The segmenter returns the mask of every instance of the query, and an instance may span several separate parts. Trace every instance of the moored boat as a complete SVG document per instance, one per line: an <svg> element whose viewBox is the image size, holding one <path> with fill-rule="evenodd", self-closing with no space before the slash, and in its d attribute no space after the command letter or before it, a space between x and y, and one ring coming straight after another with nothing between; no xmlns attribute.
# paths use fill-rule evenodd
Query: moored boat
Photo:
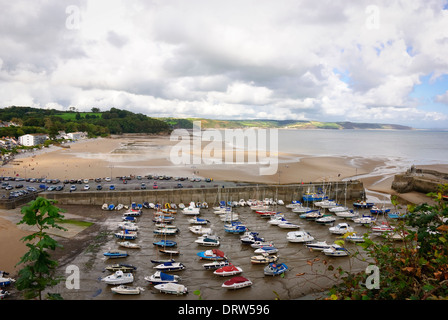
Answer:
<svg viewBox="0 0 448 320"><path fill-rule="evenodd" d="M273 276L282 274L288 270L288 268L286 264L282 263L269 263L264 269L264 274L267 275L271 275Z"/></svg>
<svg viewBox="0 0 448 320"><path fill-rule="evenodd" d="M129 264L112 264L114 265L110 265L105 268L108 271L114 272L119 271L123 271L121 272L128 273L133 272L137 270L137 267L134 266Z"/></svg>
<svg viewBox="0 0 448 320"><path fill-rule="evenodd" d="M238 277L233 277L233 278L223 283L222 286L223 288L232 289L238 289L250 286L253 284L250 280L246 278L241 276L236 276Z"/></svg>
<svg viewBox="0 0 448 320"><path fill-rule="evenodd" d="M241 267L234 266L233 264L229 264L229 265L222 267L218 269L213 272L215 275L222 276L230 276L242 273L243 271Z"/></svg>
<svg viewBox="0 0 448 320"><path fill-rule="evenodd" d="M137 237L137 232L135 231L122 230L122 231L114 233L115 237L119 239L128 240L135 240Z"/></svg>
<svg viewBox="0 0 448 320"><path fill-rule="evenodd" d="M104 256L108 258L121 258L129 256L127 255L129 254L125 251L117 250L113 250L103 253Z"/></svg>
<svg viewBox="0 0 448 320"><path fill-rule="evenodd" d="M117 271L113 274L105 277L101 279L101 281L107 283L105 284L114 285L125 284L130 283L134 281L134 278L132 273L123 273L123 271Z"/></svg>
<svg viewBox="0 0 448 320"><path fill-rule="evenodd" d="M301 243L313 241L314 239L309 232L303 231L291 231L293 232L288 232L287 235L286 239L290 242L297 243Z"/></svg>
<svg viewBox="0 0 448 320"><path fill-rule="evenodd" d="M173 283L167 283L163 284L158 284L153 287L161 292L170 294L181 295L188 293L188 291L187 287L181 284Z"/></svg>
<svg viewBox="0 0 448 320"><path fill-rule="evenodd" d="M353 205L355 208L368 209L373 207L374 205L374 203L363 201L358 201L354 203L353 204Z"/></svg>
<svg viewBox="0 0 448 320"><path fill-rule="evenodd" d="M253 256L250 259L250 260L252 264L264 264L268 263L275 262L278 260L278 256L274 255L270 255L266 253L262 253L264 254Z"/></svg>
<svg viewBox="0 0 448 320"><path fill-rule="evenodd" d="M144 292L144 288L140 287L132 287L124 285L119 285L119 286L111 288L111 291L117 294L129 295L133 295L140 294L143 290Z"/></svg>
<svg viewBox="0 0 448 320"><path fill-rule="evenodd" d="M178 283L176 282L180 281L180 277L177 275L173 275L165 273L160 271L156 271L153 275L144 277L144 280L148 281L151 284L173 283Z"/></svg>
<svg viewBox="0 0 448 320"><path fill-rule="evenodd" d="M198 256L201 258L199 259L212 260L227 260L227 259L223 251L216 249L211 249L213 250L208 250L197 253L197 257Z"/></svg>
<svg viewBox="0 0 448 320"><path fill-rule="evenodd" d="M184 270L185 268L185 267L182 263L178 262L166 262L153 267L156 269L160 271L177 271Z"/></svg>
<svg viewBox="0 0 448 320"><path fill-rule="evenodd" d="M345 248L337 244L331 244L330 247L323 250L323 253L328 256L332 256L336 257L347 256L349 255L349 251Z"/></svg>
<svg viewBox="0 0 448 320"><path fill-rule="evenodd" d="M177 242L170 240L159 240L161 241L153 242L153 245L155 245L159 247L173 247L177 246Z"/></svg>
<svg viewBox="0 0 448 320"><path fill-rule="evenodd" d="M118 242L118 246L119 245L123 247L134 249L139 249L142 247L138 244L129 242L130 241L121 241L123 242Z"/></svg>
<svg viewBox="0 0 448 320"><path fill-rule="evenodd" d="M222 261L214 261L209 263L203 264L203 267L208 270L213 269L217 269L226 266L228 266L230 263L226 260Z"/></svg>
<svg viewBox="0 0 448 320"><path fill-rule="evenodd" d="M337 225L329 228L330 233L335 234L341 235L346 233L348 232L352 232L355 230L349 224L345 223L340 223Z"/></svg>
<svg viewBox="0 0 448 320"><path fill-rule="evenodd" d="M220 238L216 236L208 235L204 235L200 237L194 242L196 243L203 246L219 246L220 244L219 240Z"/></svg>
<svg viewBox="0 0 448 320"><path fill-rule="evenodd" d="M306 243L305 246L310 249L315 250L321 251L330 247L331 246L327 244L326 241L315 241L317 242Z"/></svg>

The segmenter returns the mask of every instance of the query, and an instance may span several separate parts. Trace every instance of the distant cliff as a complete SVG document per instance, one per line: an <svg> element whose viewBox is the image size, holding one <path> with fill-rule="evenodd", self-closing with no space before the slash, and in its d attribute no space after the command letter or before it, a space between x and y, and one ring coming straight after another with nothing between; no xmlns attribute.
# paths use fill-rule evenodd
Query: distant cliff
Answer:
<svg viewBox="0 0 448 320"><path fill-rule="evenodd" d="M361 129L380 130L384 129L401 130L413 130L412 127L394 124L363 123L345 122L327 122L298 120L221 120L197 118L187 118L183 119L179 118L159 118L166 122L174 128L179 128L192 129L194 121L201 121L201 125L202 129L208 129L212 128L217 129L257 128L268 128L291 129L331 129L335 130L352 129Z"/></svg>

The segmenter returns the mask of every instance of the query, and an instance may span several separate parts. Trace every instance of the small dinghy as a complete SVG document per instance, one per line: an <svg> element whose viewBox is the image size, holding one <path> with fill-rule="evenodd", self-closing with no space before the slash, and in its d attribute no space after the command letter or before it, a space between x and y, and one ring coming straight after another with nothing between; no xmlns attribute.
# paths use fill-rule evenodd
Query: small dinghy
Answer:
<svg viewBox="0 0 448 320"><path fill-rule="evenodd" d="M238 289L250 286L253 284L250 280L246 278L241 276L236 276L238 277L233 277L233 278L227 281L222 284L222 287L228 289Z"/></svg>
<svg viewBox="0 0 448 320"><path fill-rule="evenodd" d="M134 281L134 278L132 273L123 273L123 271L117 271L113 274L105 277L100 280L105 283L111 285L116 285L130 283Z"/></svg>
<svg viewBox="0 0 448 320"><path fill-rule="evenodd" d="M155 284L172 283L176 283L180 281L180 277L177 275L171 275L160 271L156 271L153 275L144 277L145 280L152 284L157 285Z"/></svg>
<svg viewBox="0 0 448 320"><path fill-rule="evenodd" d="M182 295L188 293L188 291L187 287L181 284L171 283L164 283L166 284L162 284L156 285L153 287L161 292L169 294Z"/></svg>
<svg viewBox="0 0 448 320"><path fill-rule="evenodd" d="M229 266L225 266L218 269L213 272L215 275L222 276L230 276L242 273L243 271L241 267L237 267L232 264L227 265Z"/></svg>
<svg viewBox="0 0 448 320"><path fill-rule="evenodd" d="M278 264L279 263L269 263L264 269L264 274L267 275L271 275L273 276L282 274L288 270L288 268L286 264L282 263Z"/></svg>
<svg viewBox="0 0 448 320"><path fill-rule="evenodd" d="M144 288L140 287L132 287L124 285L119 285L119 286L111 288L111 291L117 294L129 295L133 295L140 294L143 290L144 292Z"/></svg>

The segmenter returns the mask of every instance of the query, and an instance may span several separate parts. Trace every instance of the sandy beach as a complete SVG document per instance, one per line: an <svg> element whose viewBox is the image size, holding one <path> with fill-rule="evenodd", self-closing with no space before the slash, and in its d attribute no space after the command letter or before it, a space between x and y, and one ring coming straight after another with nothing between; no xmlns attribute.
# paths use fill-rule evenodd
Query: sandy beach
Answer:
<svg viewBox="0 0 448 320"><path fill-rule="evenodd" d="M278 154L278 169L274 175L259 175L259 164L195 165L174 165L170 160L170 149L176 142L170 141L169 137L123 137L91 139L70 144L70 148L53 147L47 150L42 150L35 153L28 153L17 156L13 162L1 168L1 176L19 176L25 178L38 178L42 177L63 179L89 179L130 175L163 174L174 176L185 176L189 177L193 175L212 178L216 180L244 181L260 183L283 184L315 181L338 181L359 175L369 174L385 163L381 160L356 157L313 157L296 154ZM20 239L31 232L15 224L21 219L20 208L13 210L0 210L0 251L2 255L0 262L0 269L15 274L16 270L15 265L27 250L26 246ZM361 179L366 189L387 194L394 194L390 187L394 175L387 176L370 176ZM418 202L422 200L422 195L416 194L410 194L411 200ZM446 166L428 166L435 169L448 170Z"/></svg>

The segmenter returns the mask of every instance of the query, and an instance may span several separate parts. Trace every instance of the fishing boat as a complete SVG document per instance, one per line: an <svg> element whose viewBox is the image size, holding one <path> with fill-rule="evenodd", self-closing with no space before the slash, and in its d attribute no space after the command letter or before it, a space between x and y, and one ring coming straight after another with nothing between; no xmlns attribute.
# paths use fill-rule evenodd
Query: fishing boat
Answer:
<svg viewBox="0 0 448 320"><path fill-rule="evenodd" d="M122 284L131 283L135 280L132 273L123 273L123 271L117 271L113 274L105 277L101 279L101 281L107 283L105 284L113 285L117 285Z"/></svg>
<svg viewBox="0 0 448 320"><path fill-rule="evenodd" d="M297 243L301 243L313 241L314 239L309 232L303 231L291 231L293 232L288 232L286 238L289 242Z"/></svg>
<svg viewBox="0 0 448 320"><path fill-rule="evenodd" d="M203 264L203 267L208 270L221 268L222 267L230 265L230 263L226 260L224 261L214 261L209 263Z"/></svg>
<svg viewBox="0 0 448 320"><path fill-rule="evenodd" d="M228 289L238 289L250 286L253 284L250 280L246 278L241 276L236 276L238 277L233 277L233 278L227 281L222 284L222 287Z"/></svg>
<svg viewBox="0 0 448 320"><path fill-rule="evenodd" d="M219 239L221 238L217 236L208 235L204 235L200 237L194 242L196 243L203 246L213 246L215 247L220 245Z"/></svg>
<svg viewBox="0 0 448 320"><path fill-rule="evenodd" d="M225 224L224 227L224 231L228 233L239 234L243 233L247 231L247 227L239 222L232 222L229 224Z"/></svg>
<svg viewBox="0 0 448 320"><path fill-rule="evenodd" d="M180 281L180 277L177 275L173 275L165 273L160 271L156 271L153 275L149 276L146 276L143 278L151 284L153 284L172 283L176 283Z"/></svg>
<svg viewBox="0 0 448 320"><path fill-rule="evenodd" d="M259 253L263 254L265 253L270 254L274 254L278 252L279 251L278 248L277 248L273 246L262 246L258 248L253 252L255 253Z"/></svg>
<svg viewBox="0 0 448 320"><path fill-rule="evenodd" d="M267 275L271 275L273 276L282 274L288 270L288 268L286 264L282 263L278 264L279 263L269 263L264 269L264 274Z"/></svg>
<svg viewBox="0 0 448 320"><path fill-rule="evenodd" d="M134 266L129 264L112 264L114 265L110 265L105 268L108 271L112 272L121 271L125 273L133 272L137 270L137 267Z"/></svg>
<svg viewBox="0 0 448 320"><path fill-rule="evenodd" d="M108 258L121 258L129 256L127 255L129 254L125 251L115 250L111 250L113 251L110 251L103 253L104 256Z"/></svg>
<svg viewBox="0 0 448 320"><path fill-rule="evenodd" d="M212 232L212 229L210 228L204 227L200 225L195 225L190 227L189 228L189 229L192 233L201 235L208 234Z"/></svg>
<svg viewBox="0 0 448 320"><path fill-rule="evenodd" d="M142 247L138 244L129 242L130 241L121 241L123 242L118 242L118 246L119 245L123 247L134 249L139 249Z"/></svg>
<svg viewBox="0 0 448 320"><path fill-rule="evenodd" d="M349 224L345 223L339 223L338 225L329 228L330 233L335 234L341 235L346 233L348 232L352 232L355 230Z"/></svg>
<svg viewBox="0 0 448 320"><path fill-rule="evenodd" d="M326 241L315 241L317 242L306 243L305 246L310 249L314 250L321 251L330 247L331 246L327 244Z"/></svg>
<svg viewBox="0 0 448 320"><path fill-rule="evenodd" d="M363 201L358 201L354 203L353 204L353 205L355 208L366 209L372 208L374 205L374 203Z"/></svg>
<svg viewBox="0 0 448 320"><path fill-rule="evenodd" d="M123 230L134 231L138 231L138 226L134 223L126 221L126 222L120 223L119 222L118 227Z"/></svg>
<svg viewBox="0 0 448 320"><path fill-rule="evenodd" d="M222 267L218 269L213 272L215 275L222 276L230 276L242 273L243 271L241 267L234 266L233 264L229 264L229 265Z"/></svg>
<svg viewBox="0 0 448 320"><path fill-rule="evenodd" d="M341 256L347 256L349 255L349 251L345 248L337 244L331 244L329 248L323 249L323 253L328 256L340 257Z"/></svg>
<svg viewBox="0 0 448 320"><path fill-rule="evenodd" d="M137 232L135 231L121 230L123 231L117 232L114 234L116 238L122 239L125 240L135 240L137 237Z"/></svg>
<svg viewBox="0 0 448 320"><path fill-rule="evenodd" d="M185 266L180 262L166 262L153 267L156 269L160 271L177 271L184 270L185 268Z"/></svg>
<svg viewBox="0 0 448 320"><path fill-rule="evenodd" d="M336 220L336 218L334 216L330 215L325 215L315 220L317 224L333 224Z"/></svg>
<svg viewBox="0 0 448 320"><path fill-rule="evenodd" d="M176 242L172 240L159 240L161 241L153 242L153 245L160 247L173 247L177 246L177 242Z"/></svg>
<svg viewBox="0 0 448 320"><path fill-rule="evenodd" d="M380 214L389 213L391 209L387 208L387 209L383 207L384 208L380 208L376 206L372 206L370 210L370 213L375 214Z"/></svg>
<svg viewBox="0 0 448 320"><path fill-rule="evenodd" d="M264 264L268 263L275 262L278 260L278 256L274 255L270 255L266 253L262 253L264 254L253 256L250 259L250 260L252 264Z"/></svg>
<svg viewBox="0 0 448 320"><path fill-rule="evenodd" d="M163 284L158 284L153 287L161 292L169 294L182 295L188 293L188 291L187 287L181 284L171 283L167 283Z"/></svg>
<svg viewBox="0 0 448 320"><path fill-rule="evenodd" d="M301 227L297 224L291 223L293 222L286 221L284 222L283 222L279 224L278 225L279 228L296 229L300 228Z"/></svg>
<svg viewBox="0 0 448 320"><path fill-rule="evenodd" d="M112 292L117 294L130 295L135 295L139 294L146 289L142 288L143 287L132 287L124 285L118 285L120 286L112 287L111 290Z"/></svg>
<svg viewBox="0 0 448 320"><path fill-rule="evenodd" d="M210 222L208 221L210 220L198 218L196 215L194 218L188 220L189 223L192 224L201 225L205 225Z"/></svg>
<svg viewBox="0 0 448 320"><path fill-rule="evenodd" d="M198 256L201 258L199 259L212 260L227 260L227 259L223 251L216 249L211 249L213 250L208 250L197 253L197 257Z"/></svg>

